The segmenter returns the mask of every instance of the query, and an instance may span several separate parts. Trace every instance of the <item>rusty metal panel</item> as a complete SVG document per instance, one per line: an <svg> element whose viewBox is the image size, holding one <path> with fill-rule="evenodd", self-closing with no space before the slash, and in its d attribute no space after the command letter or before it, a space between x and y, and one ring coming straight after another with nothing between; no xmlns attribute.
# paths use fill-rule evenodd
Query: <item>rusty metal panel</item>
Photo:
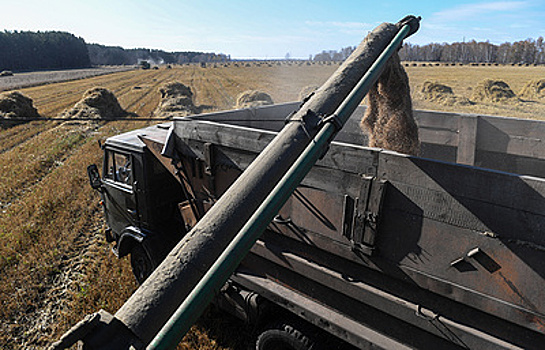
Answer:
<svg viewBox="0 0 545 350"><path fill-rule="evenodd" d="M411 157L393 153L334 143L327 156L312 170L294 196L286 204L270 227L273 231L301 242L308 246L376 270L395 278L415 284L429 291L544 334L545 314L544 281L545 235L541 232L545 224L545 181ZM224 126L208 123L201 129L190 127L182 148L187 169L195 190L203 195L219 197L255 157L271 135L254 130L239 128L232 135ZM365 249L354 249L355 241Z"/></svg>
<svg viewBox="0 0 545 350"><path fill-rule="evenodd" d="M263 275L276 283L270 283L270 292L274 292L277 284L285 285L291 290L304 294L307 299L315 300L363 324L370 325L373 329L386 331L391 337L406 341L417 336L427 340L419 348L445 348L446 344L435 343L438 337L463 348L488 349L506 349L535 348L545 340L544 336L502 320L478 310L447 299L409 284L402 283L389 277L383 273L363 268L359 264L351 263L341 257L336 257L321 249L308 246L280 236L268 234L252 250L253 254L243 262L243 270L251 271L251 275ZM391 332L392 328L399 328L399 333ZM370 315L372 322L365 319Z"/></svg>
<svg viewBox="0 0 545 350"><path fill-rule="evenodd" d="M545 181L469 167L464 167L385 152L379 158L379 175L388 181L378 240L377 264L391 264L397 267L399 274L407 277L424 288L506 319L545 334L545 264L545 254L543 228L545 224Z"/></svg>

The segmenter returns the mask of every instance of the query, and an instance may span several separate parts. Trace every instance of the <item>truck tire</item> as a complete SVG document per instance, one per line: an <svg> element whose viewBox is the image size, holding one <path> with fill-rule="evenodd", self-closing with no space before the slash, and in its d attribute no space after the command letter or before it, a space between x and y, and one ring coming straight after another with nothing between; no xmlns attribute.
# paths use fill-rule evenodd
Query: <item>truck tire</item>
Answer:
<svg viewBox="0 0 545 350"><path fill-rule="evenodd" d="M130 261L133 273L135 277L139 284L142 284L147 278L154 270L155 266L149 254L144 247L140 244L136 242L133 247L130 254Z"/></svg>
<svg viewBox="0 0 545 350"><path fill-rule="evenodd" d="M308 327L298 322L289 323L281 322L268 327L257 337L256 346L256 350L318 350L318 344L312 339L307 334Z"/></svg>

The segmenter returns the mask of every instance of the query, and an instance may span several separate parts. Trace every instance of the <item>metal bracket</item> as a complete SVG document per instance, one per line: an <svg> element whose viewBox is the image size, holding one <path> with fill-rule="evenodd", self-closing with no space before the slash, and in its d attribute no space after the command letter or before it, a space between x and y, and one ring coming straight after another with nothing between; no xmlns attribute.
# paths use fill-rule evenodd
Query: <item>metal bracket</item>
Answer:
<svg viewBox="0 0 545 350"><path fill-rule="evenodd" d="M334 125L335 129L335 134L341 130L343 126L343 124L339 117L335 114L333 114L324 118L320 121L319 126L321 126L327 123L331 123Z"/></svg>
<svg viewBox="0 0 545 350"><path fill-rule="evenodd" d="M205 170L205 174L209 176L213 176L214 174L214 166L215 160L214 153L214 144L210 143L205 143L204 146L204 152Z"/></svg>
<svg viewBox="0 0 545 350"><path fill-rule="evenodd" d="M362 180L362 186L360 190L360 196L354 199L349 196L345 196L343 212L343 235L350 240L353 252L370 256L374 254L376 237L378 232L380 220L380 213L384 195L384 191L386 182L374 179Z"/></svg>

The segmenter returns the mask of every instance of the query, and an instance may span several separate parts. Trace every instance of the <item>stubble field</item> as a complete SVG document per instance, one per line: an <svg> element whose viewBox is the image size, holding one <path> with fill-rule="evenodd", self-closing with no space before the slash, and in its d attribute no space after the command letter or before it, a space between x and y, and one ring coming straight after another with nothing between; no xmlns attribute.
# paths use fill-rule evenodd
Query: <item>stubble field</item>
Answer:
<svg viewBox="0 0 545 350"><path fill-rule="evenodd" d="M192 65L168 69L128 71L79 80L21 89L24 94L32 98L42 117L56 117L64 110L73 106L89 88L100 86L109 89L116 95L122 107L135 115L134 119L90 125L62 123L58 121L35 121L8 129L0 129L0 320L0 349L43 349L84 316L102 308L114 314L136 287L127 259L116 260L104 238L104 225L99 208L99 197L88 185L86 166L92 163L100 164L101 154L97 141L121 132L150 125L151 121L138 121L138 117L149 118L160 100L158 88L168 81L178 81L191 87L194 93L194 102L203 112L233 108L238 94L246 90L255 89L269 93L276 103L296 101L303 86L323 84L339 65L305 64L232 63L204 68ZM410 66L406 68L409 75L415 108L489 114L526 118L545 119L545 101L541 99L519 99L506 103L474 102L466 105L445 105L423 99L419 91L427 80L449 85L455 94L470 99L477 84L487 78L505 81L517 94L529 80L545 78L545 67ZM185 349L242 349L247 333L236 330L242 336L232 337L233 319L219 317L210 310L193 329L178 348Z"/></svg>

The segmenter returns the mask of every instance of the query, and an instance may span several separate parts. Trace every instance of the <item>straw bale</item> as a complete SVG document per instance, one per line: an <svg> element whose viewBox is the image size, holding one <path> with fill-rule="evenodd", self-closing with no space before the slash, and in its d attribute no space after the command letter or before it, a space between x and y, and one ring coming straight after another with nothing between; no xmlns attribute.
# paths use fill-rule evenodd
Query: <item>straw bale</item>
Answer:
<svg viewBox="0 0 545 350"><path fill-rule="evenodd" d="M238 95L236 105L236 109L247 108L252 108L265 105L271 105L274 103L270 95L267 94L267 93L256 90L248 90Z"/></svg>
<svg viewBox="0 0 545 350"><path fill-rule="evenodd" d="M32 99L24 95L18 91L13 91L1 94L0 95L0 126L5 127L9 127L26 122L25 120L12 120L15 119L26 119L31 120L37 118L41 118L33 104Z"/></svg>
<svg viewBox="0 0 545 350"><path fill-rule="evenodd" d="M486 80L481 81L474 90L471 99L475 101L490 102L496 103L497 102L514 102L518 101L518 99L508 84L501 80L484 79Z"/></svg>
<svg viewBox="0 0 545 350"><path fill-rule="evenodd" d="M72 108L68 109L61 113L61 117L68 119L76 119L80 118L102 120L113 120L125 117L127 114L120 105L116 97L110 90L100 87L96 87L86 91L80 101L75 104Z"/></svg>
<svg viewBox="0 0 545 350"><path fill-rule="evenodd" d="M420 94L423 99L439 104L448 106L459 105L471 105L472 103L470 100L464 97L455 95L451 87L437 82L425 81L420 90Z"/></svg>
<svg viewBox="0 0 545 350"><path fill-rule="evenodd" d="M184 117L196 113L197 109L194 104L193 99L193 93L189 87L179 82L170 82L160 87L159 91L161 99L154 113L154 116L163 118Z"/></svg>
<svg viewBox="0 0 545 350"><path fill-rule="evenodd" d="M527 83L523 88L521 91L520 96L524 98L531 99L545 99L545 79L541 79L537 80L532 80Z"/></svg>

